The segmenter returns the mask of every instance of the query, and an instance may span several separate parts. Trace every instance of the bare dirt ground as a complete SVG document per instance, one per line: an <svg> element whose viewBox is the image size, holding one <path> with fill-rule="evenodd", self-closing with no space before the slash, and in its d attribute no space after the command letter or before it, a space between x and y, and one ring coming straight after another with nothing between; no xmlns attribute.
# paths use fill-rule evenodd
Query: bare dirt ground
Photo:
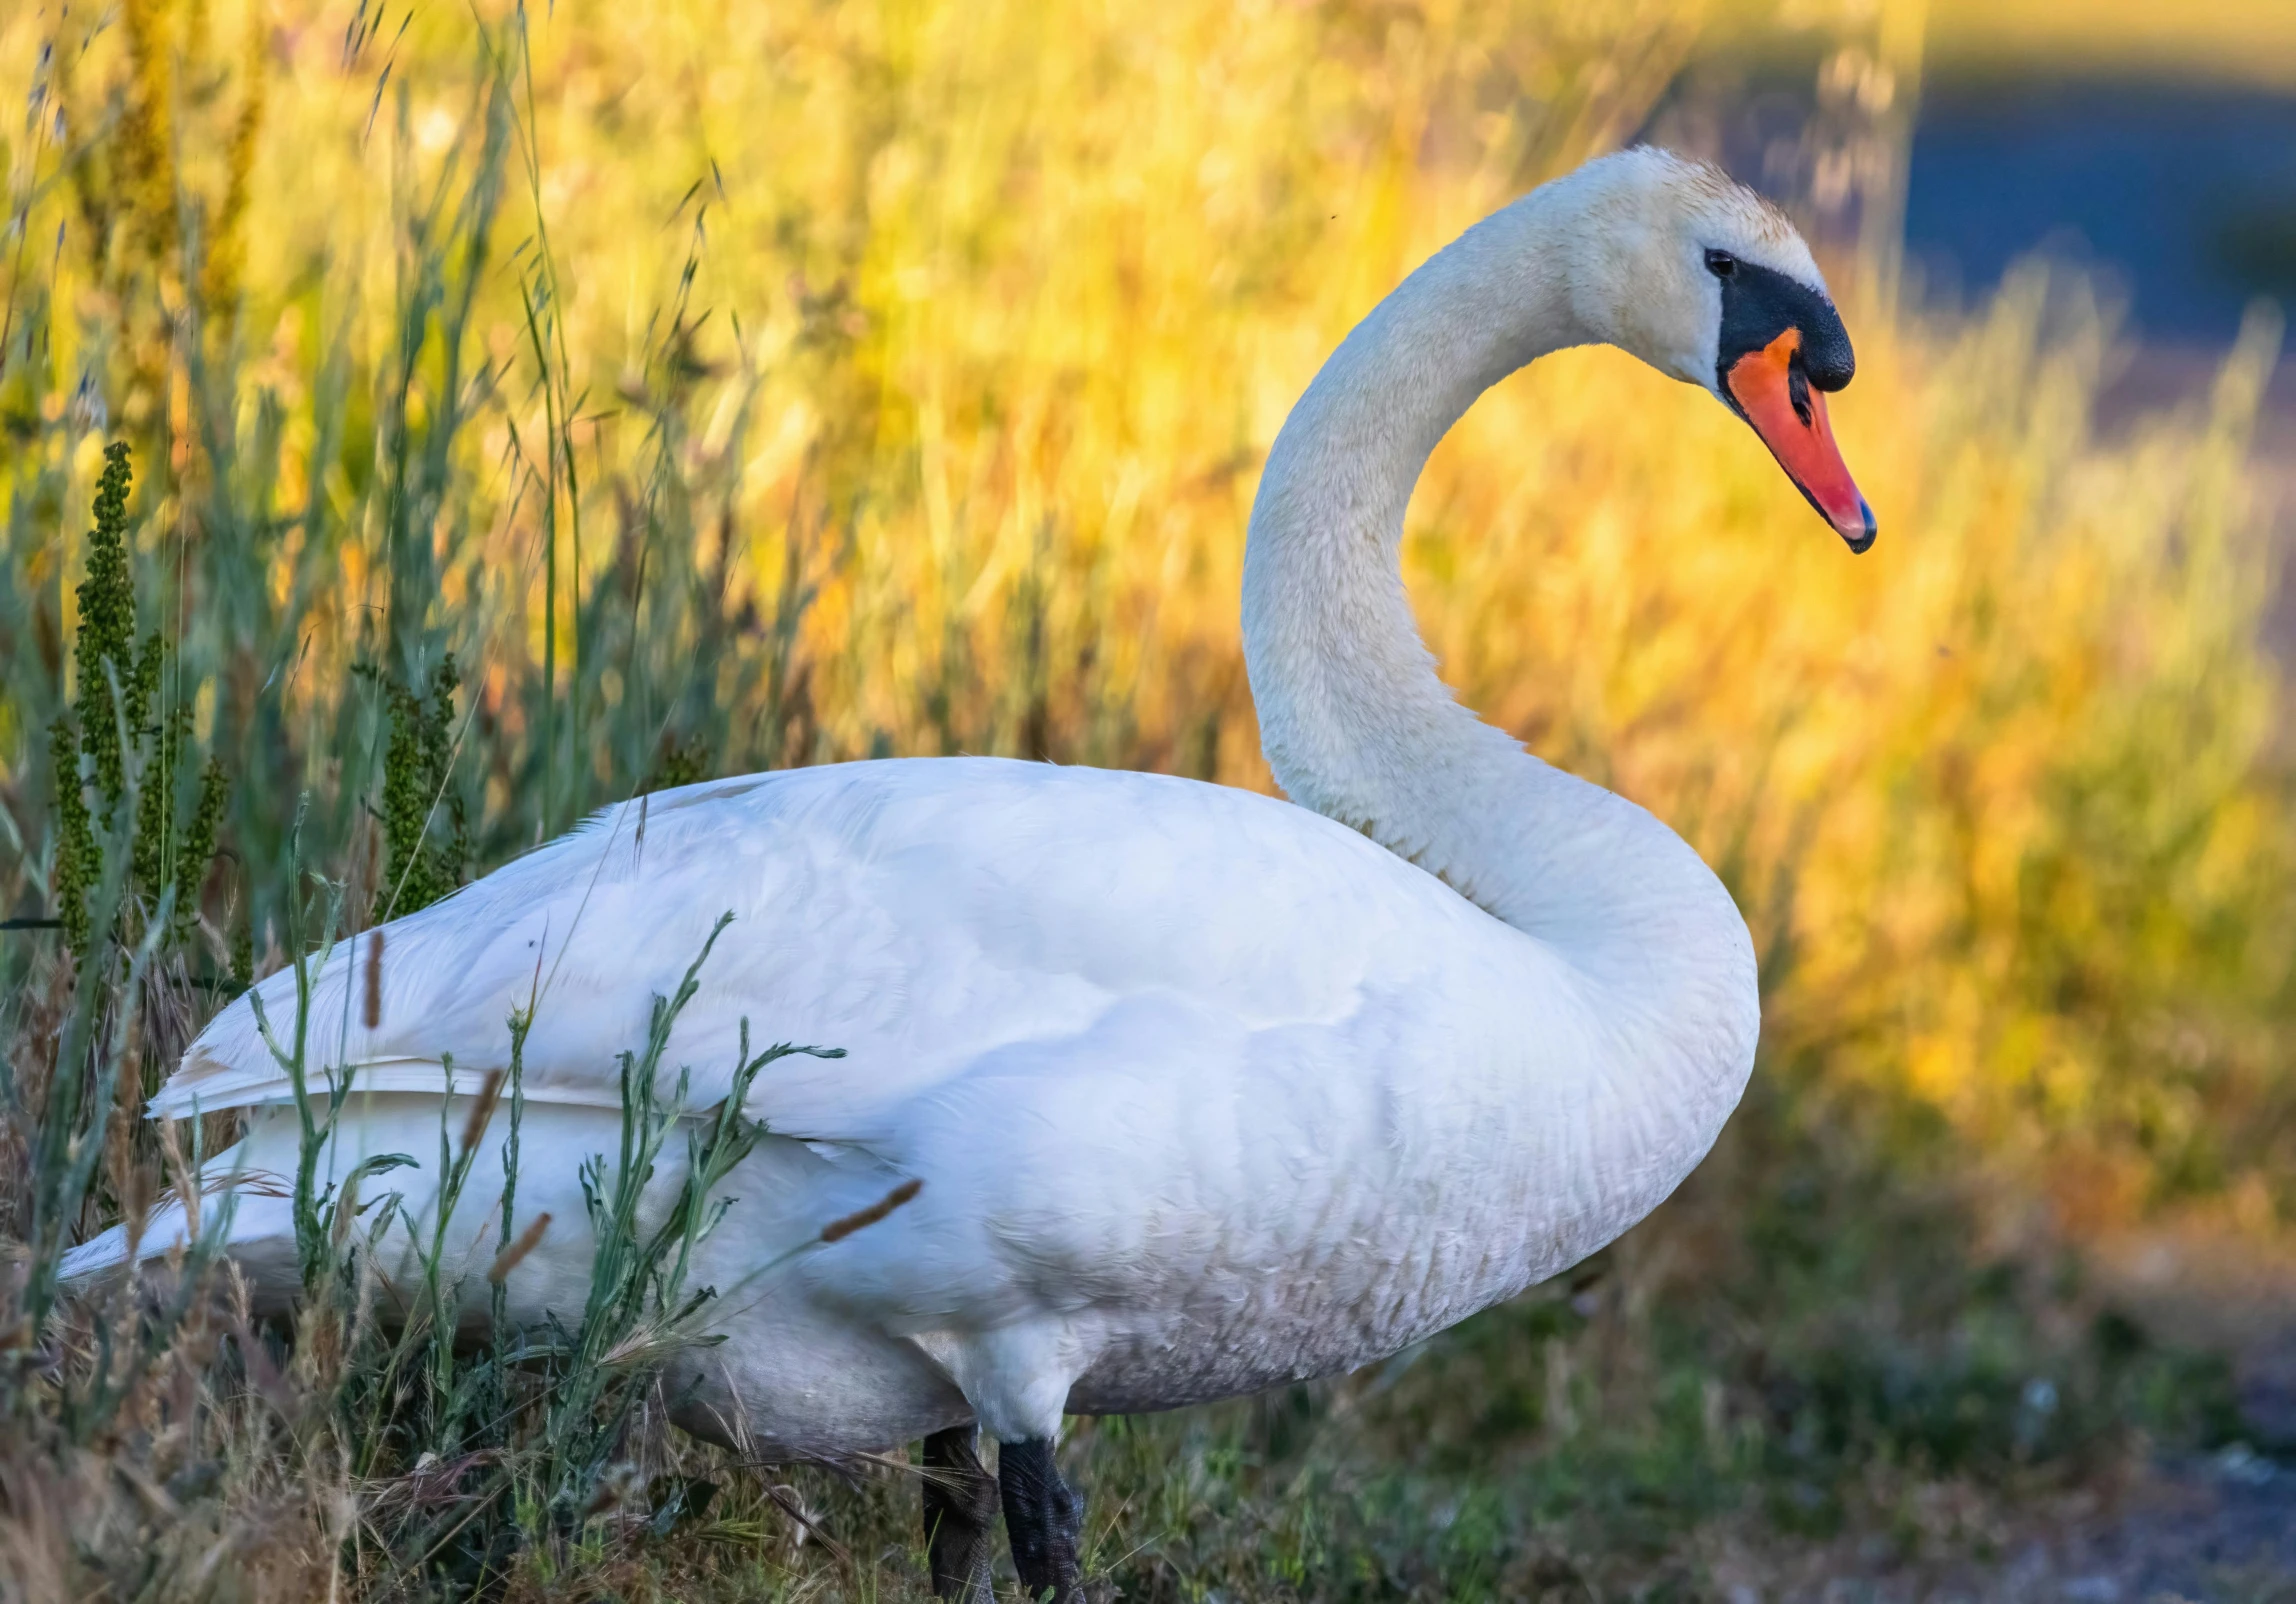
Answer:
<svg viewBox="0 0 2296 1604"><path fill-rule="evenodd" d="M2116 1498L2076 1500L1961 1557L1939 1561L1903 1561L1886 1554L1833 1553L1817 1556L1767 1584L1735 1584L1724 1594L1735 1604L2086 1604L2296 1604L2296 1471L2235 1448L2208 1459L2154 1465Z"/></svg>
<svg viewBox="0 0 2296 1604"><path fill-rule="evenodd" d="M2296 1469L2236 1446L2208 1457L2157 1460L2108 1493L2085 1492L2006 1522L1977 1504L1952 1509L1949 1492L1929 1514L1956 1532L1930 1555L1907 1555L1904 1544L1883 1538L1830 1546L1782 1560L1777 1554L1723 1557L1711 1569L1728 1604L2296 1604Z"/></svg>
<svg viewBox="0 0 2296 1604"><path fill-rule="evenodd" d="M1916 1510L1905 1535L1809 1552L1785 1563L1745 1563L1741 1582L1726 1558L1713 1567L1731 1604L2296 1604L2296 1256L2204 1231L2157 1232L2105 1245L2097 1265L2116 1297L2159 1337L2225 1354L2232 1362L2245 1438L2206 1455L2156 1455L2113 1486L2087 1488L2039 1508L2004 1517L1973 1494L1965 1503L1943 1491L1936 1508Z"/></svg>
<svg viewBox="0 0 2296 1604"><path fill-rule="evenodd" d="M2296 1600L2296 1461L2288 1451L2296 1448L2296 1331L2242 1357L2239 1371L2241 1416L2263 1449L2240 1442L2207 1457L2157 1461L2118 1512L2070 1527L2057 1541L2021 1558L2023 1589L1997 1595L2006 1598L2057 1598L2089 1604L2170 1599L2247 1604Z"/></svg>

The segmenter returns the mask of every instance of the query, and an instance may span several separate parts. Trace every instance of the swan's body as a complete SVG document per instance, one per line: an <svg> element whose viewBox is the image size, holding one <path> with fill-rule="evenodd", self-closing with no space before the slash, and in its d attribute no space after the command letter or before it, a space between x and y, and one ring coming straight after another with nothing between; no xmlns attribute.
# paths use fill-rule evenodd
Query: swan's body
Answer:
<svg viewBox="0 0 2296 1604"><path fill-rule="evenodd" d="M914 1204L744 1295L724 1349L749 1432L766 1448L806 1454L889 1446L980 1412L1001 1437L1041 1436L1063 1412L1164 1408L1354 1366L1402 1346L1583 1257L1655 1206L1710 1143L1742 1085L1754 1032L1751 951L1721 892L1648 938L1697 937L1712 960L1682 978L1621 952L1593 974L1349 829L1273 798L1165 777L967 758L851 764L700 785L646 800L623 808L387 930L378 1031L363 1028L365 937L323 972L311 1017L322 1053L343 1033L362 1093L349 1122L364 1151L435 1152L442 1052L467 1092L507 1060L506 1018L546 979L526 1051L521 1213L582 1220L575 1166L619 1141L614 1050L643 1040L651 994L671 991L722 910L735 913L672 1040L701 1106L720 1099L746 1014L755 1036L843 1046L845 1059L780 1059L755 1084L749 1110L779 1136L752 1158L700 1279L723 1286L913 1175L926 1182ZM174 1114L290 1095L244 1008L218 1018L155 1106ZM522 1314L578 1309L591 1251L584 1232L553 1230L511 1283ZM246 1165L292 1176L298 1122L285 1107L257 1116ZM1544 770L1579 794L1598 840L1657 826L1604 793ZM234 1234L291 1243L284 1203L242 1198ZM1610 1067L1623 1059L1654 1071L1648 1099L1618 1097ZM266 983L268 1016L293 1017L292 974ZM499 1188L483 1173L468 1186L475 1235ZM1685 1007L1714 1014L1714 1028L1676 1041ZM634 949L664 956L640 985L627 979Z"/></svg>
<svg viewBox="0 0 2296 1604"><path fill-rule="evenodd" d="M727 1189L740 1199L699 1278L745 1289L717 1317L729 1340L702 1358L696 1422L786 1454L876 1449L973 1419L1008 1445L1053 1437L1063 1411L1153 1410L1359 1366L1508 1296L1610 1241L1663 1199L1708 1150L1749 1076L1759 1020L1754 959L1743 920L1698 856L1641 808L1547 766L1455 704L1418 641L1396 571L1403 510L1426 455L1483 388L1551 348L1608 339L1698 383L1717 373L1713 280L1663 254L1722 246L1822 302L1822 283L1790 228L1709 170L1639 151L1582 169L1473 229L1367 317L1311 386L1271 453L1254 514L1244 582L1246 652L1274 772L1300 806L1181 779L974 759L864 763L703 784L629 804L386 931L377 1029L363 1023L367 936L337 951L316 985L314 1059L356 1066L339 1173L362 1151L436 1152L443 1057L465 1093L507 1057L506 1016L535 997L519 1207L560 1221L509 1281L514 1315L578 1309L590 1262L575 1168L617 1142L615 1053L642 1041L652 996L671 991L721 912L734 913L672 1042L706 1104L734 1063L738 1033L845 1048L843 1060L782 1059L756 1083L748 1110L774 1132ZM220 1168L293 1172L288 1086L242 1002L207 1027L153 1111L271 1104ZM745 1274L908 1176L924 1182L912 1205L760 1282ZM284 1202L244 1197L232 1232L242 1258L292 1269ZM481 1165L457 1252L484 1267L497 1179ZM274 1022L293 1016L294 979L282 973L260 988Z"/></svg>

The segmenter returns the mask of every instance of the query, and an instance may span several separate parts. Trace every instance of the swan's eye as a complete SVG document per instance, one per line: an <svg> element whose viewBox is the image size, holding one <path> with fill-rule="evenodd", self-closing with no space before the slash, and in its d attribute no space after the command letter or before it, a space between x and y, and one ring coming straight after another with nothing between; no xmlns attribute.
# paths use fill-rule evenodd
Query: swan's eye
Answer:
<svg viewBox="0 0 2296 1604"><path fill-rule="evenodd" d="M1704 255L1705 264L1709 271L1719 278L1727 278L1733 274L1737 266L1737 260L1727 252L1717 249L1708 249Z"/></svg>

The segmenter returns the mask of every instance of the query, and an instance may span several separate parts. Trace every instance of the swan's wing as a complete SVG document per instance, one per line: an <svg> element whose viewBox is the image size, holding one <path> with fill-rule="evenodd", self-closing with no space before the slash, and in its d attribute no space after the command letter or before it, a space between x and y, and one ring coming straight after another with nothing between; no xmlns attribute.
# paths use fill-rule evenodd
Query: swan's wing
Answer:
<svg viewBox="0 0 2296 1604"><path fill-rule="evenodd" d="M447 1059L464 1090L507 1063L511 1012L532 1008L523 1079L529 1099L606 1107L619 1105L617 1054L643 1045L654 997L673 992L721 914L732 913L673 1035L668 1065L690 1067L695 1105L724 1095L746 1019L753 1051L779 1041L845 1049L844 1059L783 1058L759 1077L750 1110L785 1134L865 1141L885 1133L901 1105L985 1061L1081 1041L1165 998L1218 1029L1310 1028L1355 1017L1368 990L1437 984L1446 959L1504 929L1419 871L1340 826L1272 798L1165 777L979 758L849 764L691 786L606 810L574 832L406 919L343 943L314 968L305 1040L312 1085L348 1065L354 1089L437 1091ZM168 1115L291 1099L290 1082L245 997L210 1023L151 1106ZM298 1017L292 968L257 987L273 1039L286 1047Z"/></svg>

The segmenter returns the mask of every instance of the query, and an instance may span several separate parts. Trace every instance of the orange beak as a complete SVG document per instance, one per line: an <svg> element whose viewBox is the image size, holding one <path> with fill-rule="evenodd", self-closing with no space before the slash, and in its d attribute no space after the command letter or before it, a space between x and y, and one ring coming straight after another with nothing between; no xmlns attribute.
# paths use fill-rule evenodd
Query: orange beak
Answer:
<svg viewBox="0 0 2296 1604"><path fill-rule="evenodd" d="M1830 428L1823 395L1813 387L1795 361L1803 337L1798 329L1788 328L1767 346L1741 357L1724 376L1732 400L1809 503L1832 525L1854 552L1864 552L1875 541L1876 521L1842 459Z"/></svg>

